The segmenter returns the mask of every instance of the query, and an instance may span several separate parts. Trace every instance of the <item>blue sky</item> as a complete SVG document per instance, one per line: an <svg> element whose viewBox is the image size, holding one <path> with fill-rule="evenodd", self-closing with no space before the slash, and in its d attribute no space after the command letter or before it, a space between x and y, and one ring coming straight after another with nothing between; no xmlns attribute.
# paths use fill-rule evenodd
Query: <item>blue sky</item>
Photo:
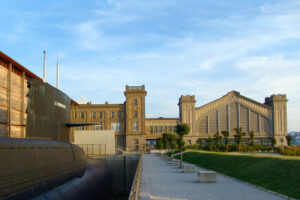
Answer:
<svg viewBox="0 0 300 200"><path fill-rule="evenodd" d="M223 0L171 0L159 0L85 1L81 0L41 1L2 0L0 4L0 50L8 55L38 75L42 77L43 50L47 50L47 81L55 86L56 66L56 53L60 53L60 89L77 101L81 95L93 103L123 103L125 99L124 95L125 85L146 85L147 94L146 105L146 117L178 117L178 100L180 95L195 94L197 102L195 106L200 106L224 95L231 90L237 90L243 95L263 103L266 96L281 93L288 94L288 131L300 131L299 115L300 105L300 0Z"/></svg>

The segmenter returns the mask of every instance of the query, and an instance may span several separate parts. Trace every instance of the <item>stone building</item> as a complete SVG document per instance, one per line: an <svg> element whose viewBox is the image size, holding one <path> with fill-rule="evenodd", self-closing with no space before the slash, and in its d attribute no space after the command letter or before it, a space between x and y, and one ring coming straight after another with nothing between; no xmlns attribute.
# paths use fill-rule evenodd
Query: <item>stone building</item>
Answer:
<svg viewBox="0 0 300 200"><path fill-rule="evenodd" d="M185 142L190 145L195 144L199 138L207 139L209 137L213 137L216 132L221 132L225 130L230 131L230 138L233 138L235 128L241 127L247 133L254 130L256 143L269 144L271 137L275 137L280 145L286 144L287 126L287 120L286 95L273 95L266 98L264 104L260 103L239 94L239 92L231 91L219 99L197 108L195 106L195 96L186 95L179 98L179 118L145 118L145 99L146 95L145 86L142 86L126 86L125 94L126 100L123 104L86 104L73 104L71 107L71 121L79 123L91 123L95 125L84 127L79 127L79 129L96 130L115 130L116 144L117 148L124 149L128 151L135 150L144 150L146 146L153 146L158 138L166 131L175 132L175 128L178 123L186 123L190 125L191 129L190 133L184 137ZM246 141L248 136L245 136Z"/></svg>
<svg viewBox="0 0 300 200"><path fill-rule="evenodd" d="M286 144L287 126L287 114L286 101L287 103L286 95L275 95L265 98L265 103L262 104L246 97L241 95L236 91L231 91L224 96L203 106L196 108L195 105L195 96L181 96L179 100L180 122L189 124L191 128L190 134L185 137L186 142L189 144L195 144L198 138L202 138L213 137L216 132L229 131L231 139L235 133L234 129L240 127L247 133L253 131L255 135L255 139L257 143L270 143L270 137L275 137L279 145Z"/></svg>

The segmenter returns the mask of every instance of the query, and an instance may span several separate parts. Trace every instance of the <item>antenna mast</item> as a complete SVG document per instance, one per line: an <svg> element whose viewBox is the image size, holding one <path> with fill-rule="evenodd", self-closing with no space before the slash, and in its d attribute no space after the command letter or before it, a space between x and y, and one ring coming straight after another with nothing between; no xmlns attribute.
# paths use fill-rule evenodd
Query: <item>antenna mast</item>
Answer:
<svg viewBox="0 0 300 200"><path fill-rule="evenodd" d="M43 78L43 82L46 82L46 51L45 50L43 51L44 55L44 65Z"/></svg>
<svg viewBox="0 0 300 200"><path fill-rule="evenodd" d="M58 90L59 87L59 55L57 52L57 75L56 86Z"/></svg>

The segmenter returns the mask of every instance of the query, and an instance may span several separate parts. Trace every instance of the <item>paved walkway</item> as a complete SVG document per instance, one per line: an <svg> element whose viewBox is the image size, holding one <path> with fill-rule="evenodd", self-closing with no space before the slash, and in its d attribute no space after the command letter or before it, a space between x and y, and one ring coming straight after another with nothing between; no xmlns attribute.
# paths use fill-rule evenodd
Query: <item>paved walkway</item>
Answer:
<svg viewBox="0 0 300 200"><path fill-rule="evenodd" d="M256 188L232 179L217 174L217 183L201 183L197 181L197 173L182 173L182 169L173 166L155 154L145 154L143 157L143 173L145 173L147 181L147 186L151 195L151 199L160 200L200 200L254 200L280 200L285 199L281 197Z"/></svg>

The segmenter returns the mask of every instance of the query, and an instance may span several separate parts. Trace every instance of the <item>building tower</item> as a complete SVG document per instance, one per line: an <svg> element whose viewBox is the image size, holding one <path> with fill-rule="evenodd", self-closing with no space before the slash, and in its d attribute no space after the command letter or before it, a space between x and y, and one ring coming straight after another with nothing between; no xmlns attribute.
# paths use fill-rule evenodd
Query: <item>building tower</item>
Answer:
<svg viewBox="0 0 300 200"><path fill-rule="evenodd" d="M126 150L130 151L131 150L144 150L145 142L145 136L146 132L145 131L145 97L147 93L145 90L145 86L144 85L140 86L130 86L126 85L126 90L124 93L126 97Z"/></svg>
<svg viewBox="0 0 300 200"><path fill-rule="evenodd" d="M265 97L265 105L267 105L273 108L273 123L272 125L273 129L273 133L278 145L287 145L286 137L288 133L287 128L287 101L288 101L285 94L281 94L275 95L274 94L269 97Z"/></svg>
<svg viewBox="0 0 300 200"><path fill-rule="evenodd" d="M179 114L181 121L181 123L185 123L189 124L190 128L190 135L192 135L194 130L195 130L194 124L195 118L195 96L187 95L182 95L179 99L179 104L178 102L179 108Z"/></svg>

